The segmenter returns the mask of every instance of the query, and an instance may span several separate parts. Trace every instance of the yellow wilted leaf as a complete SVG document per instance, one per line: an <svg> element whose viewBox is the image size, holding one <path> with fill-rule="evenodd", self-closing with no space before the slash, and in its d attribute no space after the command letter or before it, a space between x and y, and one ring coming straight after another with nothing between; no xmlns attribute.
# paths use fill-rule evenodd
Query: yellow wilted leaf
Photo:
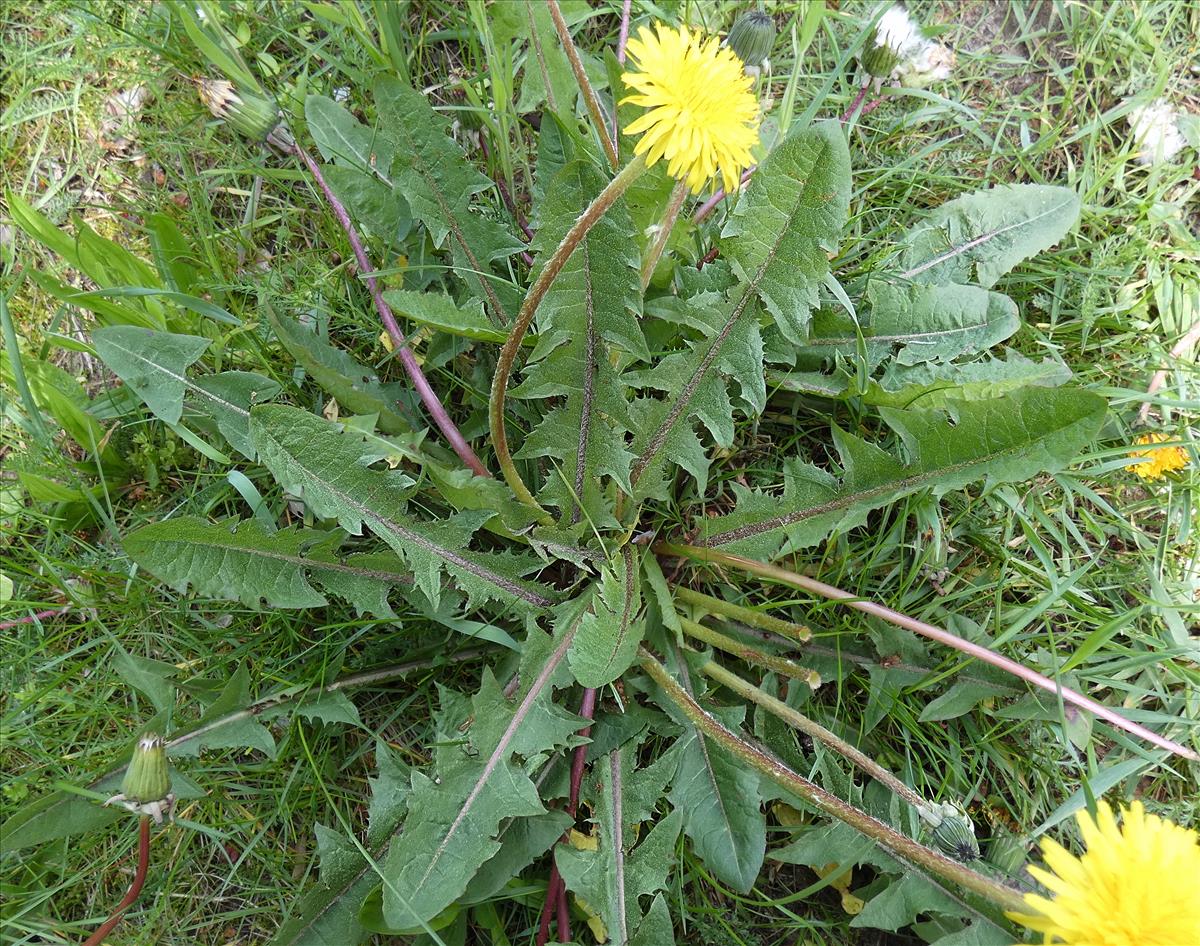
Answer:
<svg viewBox="0 0 1200 946"><path fill-rule="evenodd" d="M860 914L865 904L863 900L855 896L850 892L849 887L852 880L852 867L847 867L830 880L830 885L840 893L842 909L849 915L854 916ZM827 878L842 866L837 863L831 863L822 867L814 868L815 872L823 879Z"/></svg>
<svg viewBox="0 0 1200 946"><path fill-rule="evenodd" d="M569 836L569 842L572 847L579 850L583 850L594 851L598 850L599 843L598 836L594 834L585 834L575 829L571 829Z"/></svg>
<svg viewBox="0 0 1200 946"><path fill-rule="evenodd" d="M779 801L773 804L771 809L776 819L782 827L793 828L802 826L807 823L807 818L803 813L787 803Z"/></svg>
<svg viewBox="0 0 1200 946"><path fill-rule="evenodd" d="M379 341L386 351L390 352L394 351L394 346L391 338L388 332L385 330L379 335Z"/></svg>
<svg viewBox="0 0 1200 946"><path fill-rule="evenodd" d="M608 941L608 934L606 926L596 910L581 897L575 894L575 902L585 915L588 927L598 943L604 943ZM580 833L572 830L572 835Z"/></svg>

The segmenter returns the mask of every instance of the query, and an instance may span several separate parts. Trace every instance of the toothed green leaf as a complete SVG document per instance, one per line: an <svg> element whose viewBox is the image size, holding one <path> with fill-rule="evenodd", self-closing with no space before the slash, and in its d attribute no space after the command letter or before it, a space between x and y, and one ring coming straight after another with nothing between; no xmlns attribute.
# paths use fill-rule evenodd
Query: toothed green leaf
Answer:
<svg viewBox="0 0 1200 946"><path fill-rule="evenodd" d="M932 488L941 493L983 478L998 482L1018 481L1065 466L1096 436L1107 408L1103 399L1088 392L1066 389L1024 389L1002 398L983 401L950 403L946 409L901 411L882 407L882 417L902 439L906 460L834 427L833 438L842 469L840 476L795 459L785 464L783 496L772 495L735 486L739 500L732 514L700 521L698 543L763 560L775 556L786 541L788 549L816 544L835 529L844 530L863 523L868 512L922 488Z"/></svg>

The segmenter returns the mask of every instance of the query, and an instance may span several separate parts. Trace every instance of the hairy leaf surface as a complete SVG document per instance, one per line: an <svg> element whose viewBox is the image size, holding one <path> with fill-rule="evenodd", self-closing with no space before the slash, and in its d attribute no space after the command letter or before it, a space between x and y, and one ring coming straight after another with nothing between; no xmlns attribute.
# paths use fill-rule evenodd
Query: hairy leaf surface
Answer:
<svg viewBox="0 0 1200 946"><path fill-rule="evenodd" d="M541 501L558 506L569 523L579 521L582 511L577 500L581 499L592 521L602 525L612 518L600 500L601 477L610 477L627 490L631 458L623 439L630 423L622 383L612 364L613 347L640 361L650 356L638 320L640 305L637 246L629 238L631 226L623 201L618 201L581 241L544 298L538 313L538 338L514 397L561 400L531 433L516 456L525 458L552 457L559 462L548 473ZM554 176L541 211L542 226L532 244L543 266L581 211L604 186L604 179L588 162L574 160Z"/></svg>
<svg viewBox="0 0 1200 946"><path fill-rule="evenodd" d="M441 245L449 238L457 271L478 298L485 300L490 317L498 324L508 323L510 316L491 279L490 264L518 252L524 246L505 227L470 209L471 196L492 186L488 178L477 171L449 136L449 123L431 108L424 95L393 78L382 78L374 88L381 129L395 144L395 159L389 175L407 199L414 215L425 225L436 244Z"/></svg>
<svg viewBox="0 0 1200 946"><path fill-rule="evenodd" d="M958 197L937 209L898 240L903 248L896 263L906 279L933 284L974 282L987 289L1017 264L1057 243L1076 224L1080 210L1080 199L1070 188L1023 183L1000 185Z"/></svg>
<svg viewBox="0 0 1200 946"><path fill-rule="evenodd" d="M814 321L812 335L800 349L801 357L831 358L835 355L854 356L862 344L869 365L876 366L894 351L895 362L903 366L953 358L961 355L985 350L1010 337L1020 326L1016 306L1008 296L969 285L953 284L927 286L874 281L866 292L868 305L861 329L842 311L822 310Z"/></svg>
<svg viewBox="0 0 1200 946"><path fill-rule="evenodd" d="M635 552L626 543L612 563L603 569L601 581L568 656L570 669L581 686L596 688L604 686L616 679L632 664L645 629L641 613L641 595L639 566Z"/></svg>
<svg viewBox="0 0 1200 946"><path fill-rule="evenodd" d="M836 122L825 122L783 141L757 171L755 179L763 178L759 186L750 185L732 212L721 233L721 249L740 281L760 298L787 339L800 345L806 338L809 313L818 303L817 290L829 272L829 257L837 251L841 233L848 216L850 192L850 161L844 133Z"/></svg>
<svg viewBox="0 0 1200 946"><path fill-rule="evenodd" d="M400 472L369 469L367 464L376 459L354 435L321 418L295 408L271 405L253 410L251 421L252 435L263 461L284 489L303 499L320 517L335 518L350 534L360 534L364 525L390 545L414 572L416 585L436 608L441 592L441 572L446 571L471 601L501 600L538 608L550 607L554 600L532 582L523 581L520 576L540 566L536 560L514 555L476 552L466 549L472 534L492 512L463 513L446 520L424 521L409 515L404 508L414 483Z"/></svg>
<svg viewBox="0 0 1200 946"><path fill-rule="evenodd" d="M650 471L648 492L656 492L663 454L686 468L696 465L691 440L678 434L697 415L709 428L718 444L728 444L732 436L729 402L723 379L713 377L730 363L727 349L740 351L758 366L739 375L742 379L762 375L761 346L756 326L760 297L783 330L798 336L805 330L816 287L829 271L826 251L836 246L847 216L850 185L848 149L842 132L835 123L823 123L794 134L778 145L761 164L742 199L749 210L731 220L722 239L722 251L734 259L739 282L727 299L719 305L719 328L678 359L663 359L659 386L671 391L654 426L639 433L630 480L634 487Z"/></svg>
<svg viewBox="0 0 1200 946"><path fill-rule="evenodd" d="M1020 481L1045 470L1053 471L1067 464L1096 436L1107 407L1103 399L1089 392L1067 389L1023 389L1000 399L949 404L947 409L901 411L882 407L882 418L899 434L908 460L903 460L836 427L832 436L843 469L840 476L798 460L789 461L784 468L785 485L782 497L734 486L739 502L731 514L701 521L699 543L761 559L773 557L785 541L790 549L816 544L836 528L844 530L864 523L867 512L924 487L943 492L985 477L996 482Z"/></svg>
<svg viewBox="0 0 1200 946"><path fill-rule="evenodd" d="M462 895L472 877L502 846L497 836L502 819L540 815L545 811L535 786L520 762L566 745L579 725L579 719L556 707L551 699L553 688L570 684L562 662L578 628L578 618L554 640L534 629L526 641L519 676L522 686L515 701L506 699L499 684L487 670L480 692L471 703L472 719L465 744L443 742L435 751L435 778L414 771L408 816L403 832L393 843L385 863L384 914L389 927L411 929L433 918Z"/></svg>
<svg viewBox="0 0 1200 946"><path fill-rule="evenodd" d="M669 795L672 803L684 816L684 831L691 840L696 853L716 876L743 893L748 892L758 875L765 853L765 819L761 807L758 773L744 765L722 748L704 737L690 722L678 744L679 762ZM744 716L744 708L733 707L724 709L709 709L735 731Z"/></svg>
<svg viewBox="0 0 1200 946"><path fill-rule="evenodd" d="M411 576L398 556L390 552L337 554L343 536L292 527L269 535L256 520L216 524L194 517L180 517L148 525L125 536L124 548L135 561L182 595L191 586L202 595L237 600L254 607L291 608L318 607L329 603L313 584L350 601L360 614L368 613L383 618L396 616L387 601L388 592L398 584L411 584Z"/></svg>

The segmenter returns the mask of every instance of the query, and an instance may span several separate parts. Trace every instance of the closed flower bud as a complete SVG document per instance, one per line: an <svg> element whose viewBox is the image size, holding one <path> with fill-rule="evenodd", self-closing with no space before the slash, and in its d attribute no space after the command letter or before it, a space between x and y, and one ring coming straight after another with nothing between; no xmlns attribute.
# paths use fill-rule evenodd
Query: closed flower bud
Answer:
<svg viewBox="0 0 1200 946"><path fill-rule="evenodd" d="M170 792L170 779L162 737L150 732L140 738L135 748L132 759L121 784L121 792L125 800L140 804L164 800Z"/></svg>
<svg viewBox="0 0 1200 946"><path fill-rule="evenodd" d="M987 861L1000 871L1012 877L1019 877L1022 873L1028 859L1028 848L1025 842L1016 835L1006 831L994 835L988 847Z"/></svg>
<svg viewBox="0 0 1200 946"><path fill-rule="evenodd" d="M772 52L776 36L776 28L773 18L764 12L755 10L745 13L734 24L728 35L726 43L745 65L748 74L757 74Z"/></svg>
<svg viewBox="0 0 1200 946"><path fill-rule="evenodd" d="M229 81L200 78L197 82L200 98L214 116L225 121L234 131L256 142L269 142L285 150L291 145L292 139L286 128L282 126L280 112L274 100L254 92L239 89Z"/></svg>
<svg viewBox="0 0 1200 946"><path fill-rule="evenodd" d="M943 803L922 809L920 815L932 829L932 839L936 847L944 853L960 861L966 862L974 860L981 856L972 821L960 807L952 803Z"/></svg>
<svg viewBox="0 0 1200 946"><path fill-rule="evenodd" d="M161 823L164 816L172 814L176 799L170 790L170 777L163 740L158 734L147 733L139 739L121 784L121 793L108 799L105 804L117 804L138 815L153 817L156 823Z"/></svg>

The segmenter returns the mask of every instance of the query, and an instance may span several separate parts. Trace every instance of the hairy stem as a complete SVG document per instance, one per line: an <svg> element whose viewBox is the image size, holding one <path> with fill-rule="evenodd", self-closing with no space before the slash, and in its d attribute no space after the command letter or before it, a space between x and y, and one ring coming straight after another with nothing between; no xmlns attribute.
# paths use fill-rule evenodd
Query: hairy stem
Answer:
<svg viewBox="0 0 1200 946"><path fill-rule="evenodd" d="M820 678L818 674L785 657L765 653L750 645L708 628L696 622L680 617L680 624L685 634L750 663L758 665L787 677L801 681L814 688L820 685Z"/></svg>
<svg viewBox="0 0 1200 946"><path fill-rule="evenodd" d="M825 597L943 644L1005 671L1074 705L1087 710L1115 726L1185 758L1200 760L1200 755L1188 748L1123 717L1111 709L1019 663L934 625L919 620L875 602L862 600L850 593L812 578L772 565L702 547L661 543L654 548L660 554L689 558L728 566Z"/></svg>
<svg viewBox="0 0 1200 946"><path fill-rule="evenodd" d="M348 213L327 183L316 160L298 145L294 145L293 153L301 159L312 175L347 237L362 275L381 320L410 379L440 433L465 465L477 475L487 477L492 476L473 451L452 420L426 378L399 327L372 274L374 270Z"/></svg>
<svg viewBox="0 0 1200 946"><path fill-rule="evenodd" d="M641 647L640 665L658 685L664 694L707 738L720 745L741 762L756 770L787 791L803 799L822 812L840 820L876 841L897 857L924 870L973 892L1008 910L1022 909L1024 905L1021 893L928 848L799 775L768 753L746 741L701 707L650 652Z"/></svg>
<svg viewBox="0 0 1200 946"><path fill-rule="evenodd" d="M574 43L562 14L557 0L546 0L549 11L563 49L571 65L577 83L582 94L593 125L601 142L612 171L617 171L619 164L619 157L616 149L615 136L610 136L606 120L598 98L587 76L577 48Z"/></svg>
<svg viewBox="0 0 1200 946"><path fill-rule="evenodd" d="M800 643L808 643L812 638L811 630L806 626L792 623L761 611L732 604L721 599L681 586L675 586L671 588L674 598L728 619L777 634Z"/></svg>
<svg viewBox="0 0 1200 946"><path fill-rule="evenodd" d="M678 181L675 185L654 241L648 249L641 271L641 288L644 292L664 251L688 191L685 181Z"/></svg>
<svg viewBox="0 0 1200 946"><path fill-rule="evenodd" d="M892 773L865 754L810 718L714 661L710 660L699 668L705 675L765 709L785 722L841 755L857 767L891 790L895 794L918 809L926 808L926 802L921 796Z"/></svg>
<svg viewBox="0 0 1200 946"><path fill-rule="evenodd" d="M150 846L150 816L142 815L139 821L138 859L134 878L125 896L109 918L84 942L83 946L100 946L106 937L118 924L125 910L136 901L144 885L148 870Z"/></svg>
<svg viewBox="0 0 1200 946"><path fill-rule="evenodd" d="M870 77L867 77L864 81L855 97L847 109L840 118L840 122L844 124L851 118L856 110L862 102L871 83Z"/></svg>
<svg viewBox="0 0 1200 946"><path fill-rule="evenodd" d="M577 220L542 268L526 296L498 357L489 400L489 419L492 444L504 478L519 500L541 512L546 524L553 521L532 495L517 471L509 450L504 422L504 406L508 384L520 346L546 293L571 255L587 233L646 168L644 157L637 157L614 177Z"/></svg>

